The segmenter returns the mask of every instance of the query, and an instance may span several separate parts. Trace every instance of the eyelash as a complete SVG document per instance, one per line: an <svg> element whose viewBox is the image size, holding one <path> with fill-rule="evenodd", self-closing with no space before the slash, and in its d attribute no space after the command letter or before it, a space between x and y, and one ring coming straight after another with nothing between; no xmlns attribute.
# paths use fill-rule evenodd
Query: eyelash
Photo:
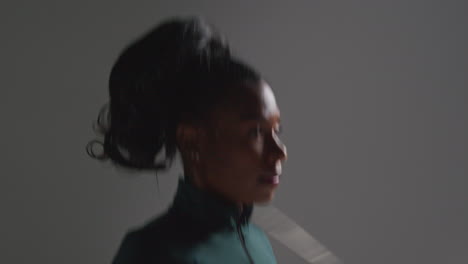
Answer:
<svg viewBox="0 0 468 264"><path fill-rule="evenodd" d="M262 133L259 133L259 130L263 130L261 126L257 126L256 128L250 130L251 133L253 130L253 136L256 137L260 134ZM278 130L275 130L275 133L276 135L280 135L282 132L282 126L279 126ZM252 133L251 134L252 136Z"/></svg>

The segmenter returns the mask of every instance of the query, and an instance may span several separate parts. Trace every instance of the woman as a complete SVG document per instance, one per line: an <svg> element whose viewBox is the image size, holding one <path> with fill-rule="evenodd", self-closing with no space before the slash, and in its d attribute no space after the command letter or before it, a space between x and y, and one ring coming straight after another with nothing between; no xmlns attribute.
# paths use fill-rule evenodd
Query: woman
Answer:
<svg viewBox="0 0 468 264"><path fill-rule="evenodd" d="M155 172L169 168L177 152L181 155L184 174L180 177L174 200L168 210L142 227L131 230L126 234L114 259L113 264L168 263L276 263L272 248L265 233L249 221L254 204L270 202L279 183L282 162L286 160L286 149L278 136L280 128L280 113L272 90L256 71L232 55L226 42L201 18L175 18L164 22L125 49L119 57L112 69L109 83L110 99L109 126L101 123L104 112L99 113L98 122L104 135L104 154L98 157L91 152L93 140L88 147L88 153L98 159L110 158L117 166L139 170L151 170ZM165 160L159 163L155 157L165 148Z"/></svg>

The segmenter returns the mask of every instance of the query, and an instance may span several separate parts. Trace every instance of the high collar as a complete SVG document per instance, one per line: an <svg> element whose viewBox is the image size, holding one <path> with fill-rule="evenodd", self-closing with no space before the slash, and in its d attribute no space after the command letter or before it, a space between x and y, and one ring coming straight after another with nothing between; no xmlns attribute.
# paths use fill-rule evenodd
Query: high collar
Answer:
<svg viewBox="0 0 468 264"><path fill-rule="evenodd" d="M238 206L234 203L215 193L206 191L194 185L194 184L190 179L190 177L183 177L180 175L174 200L172 205L171 210L183 215L203 225L221 227L230 227L235 228L237 224L246 225L249 221L253 211L253 204L243 204L243 209L240 213Z"/></svg>

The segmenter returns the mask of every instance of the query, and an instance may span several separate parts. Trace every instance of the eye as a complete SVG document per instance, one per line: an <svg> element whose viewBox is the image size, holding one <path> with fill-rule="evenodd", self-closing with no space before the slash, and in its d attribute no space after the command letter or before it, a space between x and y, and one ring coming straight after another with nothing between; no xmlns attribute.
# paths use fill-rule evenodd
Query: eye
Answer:
<svg viewBox="0 0 468 264"><path fill-rule="evenodd" d="M265 129L260 125L256 125L255 127L249 130L249 135L255 138L256 138L265 133ZM279 125L275 130L274 128L274 132L276 135L280 135L281 134L283 130L281 125Z"/></svg>
<svg viewBox="0 0 468 264"><path fill-rule="evenodd" d="M259 125L258 125L253 128L249 130L249 135L255 137L255 138L259 136L259 135L263 133L263 128Z"/></svg>

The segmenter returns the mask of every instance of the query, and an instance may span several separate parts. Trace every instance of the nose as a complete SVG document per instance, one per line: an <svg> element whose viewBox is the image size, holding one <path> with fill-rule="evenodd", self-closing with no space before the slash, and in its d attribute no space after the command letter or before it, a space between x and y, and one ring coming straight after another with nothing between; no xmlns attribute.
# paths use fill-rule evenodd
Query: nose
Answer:
<svg viewBox="0 0 468 264"><path fill-rule="evenodd" d="M283 144L281 144L280 151L281 154L279 159L282 161L286 161L287 159L287 149L285 145Z"/></svg>
<svg viewBox="0 0 468 264"><path fill-rule="evenodd" d="M285 144L281 142L281 141L278 137L274 137L271 146L272 144L271 152L269 153L270 161L271 163L275 163L279 161L286 161L288 156L287 155L287 148Z"/></svg>

